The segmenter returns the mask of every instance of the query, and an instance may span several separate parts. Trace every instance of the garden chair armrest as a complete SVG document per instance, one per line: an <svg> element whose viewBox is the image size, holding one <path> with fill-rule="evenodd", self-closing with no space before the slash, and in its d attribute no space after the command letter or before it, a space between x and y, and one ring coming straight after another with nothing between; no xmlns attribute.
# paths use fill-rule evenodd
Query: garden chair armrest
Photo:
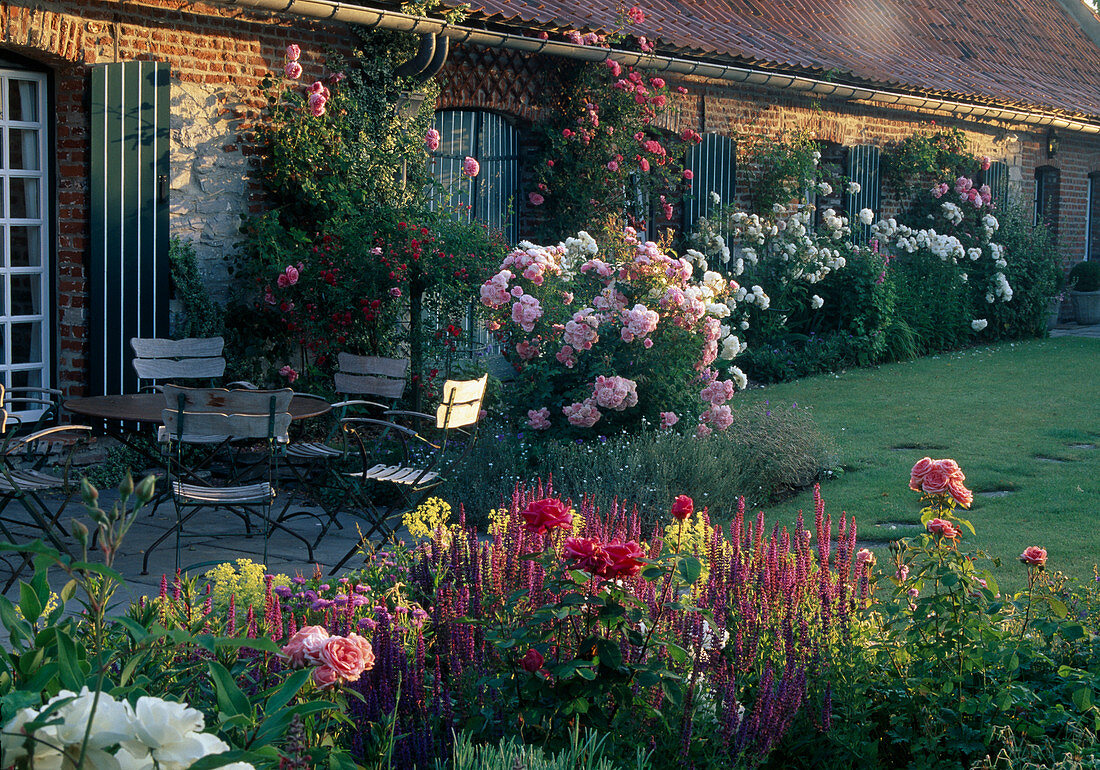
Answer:
<svg viewBox="0 0 1100 770"><path fill-rule="evenodd" d="M331 403L332 409L339 409L354 406L368 406L380 408L384 411L388 409L388 405L373 401L358 399L354 399Z"/></svg>
<svg viewBox="0 0 1100 770"><path fill-rule="evenodd" d="M234 381L226 384L227 389L237 388L249 390L257 390L260 388L250 381Z"/></svg>
<svg viewBox="0 0 1100 770"><path fill-rule="evenodd" d="M394 410L387 410L384 415L391 416L403 416L414 417L430 421L435 422L437 418L436 416L414 411Z"/></svg>
<svg viewBox="0 0 1100 770"><path fill-rule="evenodd" d="M52 434L70 432L75 431L91 433L93 429L89 426L81 425L58 425L36 431L26 436L16 438L6 448L7 453L12 452L18 448L45 438Z"/></svg>
<svg viewBox="0 0 1100 770"><path fill-rule="evenodd" d="M23 392L45 394L56 396L59 398L65 397L63 391L54 388L50 388L30 386L14 386L4 389L9 393Z"/></svg>
<svg viewBox="0 0 1100 770"><path fill-rule="evenodd" d="M311 398L323 401L328 401L323 397L313 393L294 391L292 396L296 397Z"/></svg>
<svg viewBox="0 0 1100 770"><path fill-rule="evenodd" d="M344 430L348 430L349 426L359 425L360 424L375 425L387 428L391 428L406 436L418 438L426 441L416 431L388 421L369 418L348 417L340 420Z"/></svg>

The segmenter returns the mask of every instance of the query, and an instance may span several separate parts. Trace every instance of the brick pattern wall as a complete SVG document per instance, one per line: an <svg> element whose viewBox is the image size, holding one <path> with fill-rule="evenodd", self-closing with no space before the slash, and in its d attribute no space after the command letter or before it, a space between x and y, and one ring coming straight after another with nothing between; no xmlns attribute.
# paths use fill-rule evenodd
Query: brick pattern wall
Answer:
<svg viewBox="0 0 1100 770"><path fill-rule="evenodd" d="M253 174L258 158L248 131L262 104L259 81L274 68L281 66L285 46L294 41L302 47L305 83L322 76L320 57L326 47L342 48L348 32L344 26L159 0L121 3L87 0L53 0L44 11L41 3L28 7L7 3L0 5L1 47L41 63L52 71L55 97L56 172L55 187L57 290L57 384L71 395L81 395L86 388L88 343L86 325L89 189L89 68L95 64L144 59L170 62L172 73L172 232L197 243L202 271L216 296L224 294L223 256L233 252L241 215L262 208L262 188Z"/></svg>

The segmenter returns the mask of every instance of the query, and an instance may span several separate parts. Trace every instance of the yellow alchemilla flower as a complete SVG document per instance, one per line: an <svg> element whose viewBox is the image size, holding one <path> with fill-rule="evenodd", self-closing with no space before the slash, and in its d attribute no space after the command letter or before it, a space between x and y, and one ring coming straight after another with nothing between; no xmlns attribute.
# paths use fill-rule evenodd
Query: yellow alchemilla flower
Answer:
<svg viewBox="0 0 1100 770"><path fill-rule="evenodd" d="M214 607L219 610L224 610L228 607L231 597L235 597L235 602L238 612L246 612L249 605L258 610L264 606L266 589L265 583L266 565L241 557L234 563L227 562L217 565L205 573L205 577L212 585L212 596ZM290 578L284 574L274 575L273 586L290 586Z"/></svg>
<svg viewBox="0 0 1100 770"><path fill-rule="evenodd" d="M414 510L403 515L402 522L414 539L424 539L430 537L438 529L447 529L451 512L451 507L447 502L437 497L429 497Z"/></svg>

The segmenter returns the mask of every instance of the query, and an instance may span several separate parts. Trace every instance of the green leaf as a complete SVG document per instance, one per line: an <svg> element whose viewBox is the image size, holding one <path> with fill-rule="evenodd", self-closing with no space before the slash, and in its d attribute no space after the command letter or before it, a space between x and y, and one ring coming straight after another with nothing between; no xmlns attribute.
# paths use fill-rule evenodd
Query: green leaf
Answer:
<svg viewBox="0 0 1100 770"><path fill-rule="evenodd" d="M312 671L307 667L293 673L280 685L274 691L265 703L265 713L273 714L286 706L297 694L302 687L309 681Z"/></svg>
<svg viewBox="0 0 1100 770"><path fill-rule="evenodd" d="M641 575L644 579L651 580L658 578L664 575L665 571L664 568L657 566L648 566L641 571Z"/></svg>
<svg viewBox="0 0 1100 770"><path fill-rule="evenodd" d="M231 717L241 715L250 716L252 712L251 705L247 696L238 686L229 671L221 664L215 661L210 661L208 665L215 687L219 710Z"/></svg>
<svg viewBox="0 0 1100 770"><path fill-rule="evenodd" d="M232 750L224 753L203 757L190 765L191 770L211 770L250 758L250 752L236 750Z"/></svg>
<svg viewBox="0 0 1100 770"><path fill-rule="evenodd" d="M58 671L59 681L62 688L79 692L84 684L84 676L80 666L79 656L76 643L68 633L58 631L56 640L58 655Z"/></svg>
<svg viewBox="0 0 1100 770"><path fill-rule="evenodd" d="M20 582L20 611L24 618L32 623L38 620L42 612L43 605L34 588L29 584L25 582Z"/></svg>
<svg viewBox="0 0 1100 770"><path fill-rule="evenodd" d="M1068 607L1060 600L1052 596L1048 595L1043 597L1047 603L1055 617L1062 619L1066 618L1068 614Z"/></svg>
<svg viewBox="0 0 1100 770"><path fill-rule="evenodd" d="M1079 624L1068 624L1062 628L1060 634L1067 641L1074 641L1084 637L1087 632L1083 625Z"/></svg>
<svg viewBox="0 0 1100 770"><path fill-rule="evenodd" d="M1084 712L1089 710L1093 705L1093 699L1090 687L1083 687L1074 691L1072 695L1072 700L1079 711Z"/></svg>
<svg viewBox="0 0 1100 770"><path fill-rule="evenodd" d="M678 562L677 569L680 574L688 584L693 584L700 578L702 571L702 565L699 559L693 556L687 556L681 558Z"/></svg>
<svg viewBox="0 0 1100 770"><path fill-rule="evenodd" d="M621 650L619 644L612 640L608 639L600 639L597 643L597 652L601 664L610 668L619 668L622 663L622 659Z"/></svg>

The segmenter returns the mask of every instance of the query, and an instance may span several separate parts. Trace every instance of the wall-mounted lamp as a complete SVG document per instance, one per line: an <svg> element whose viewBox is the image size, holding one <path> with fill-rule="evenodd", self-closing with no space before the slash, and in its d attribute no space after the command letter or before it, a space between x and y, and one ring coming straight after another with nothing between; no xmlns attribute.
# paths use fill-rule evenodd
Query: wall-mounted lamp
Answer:
<svg viewBox="0 0 1100 770"><path fill-rule="evenodd" d="M1013 144L1019 142L1019 136L1014 132L1008 132L1004 138L1004 142Z"/></svg>
<svg viewBox="0 0 1100 770"><path fill-rule="evenodd" d="M419 92L414 92L404 91L399 94L396 103L397 110L400 117L407 118L415 117L426 99L426 95Z"/></svg>
<svg viewBox="0 0 1100 770"><path fill-rule="evenodd" d="M1060 139L1054 128L1055 127L1050 127L1046 135L1046 157L1049 159L1054 158L1059 148L1060 143Z"/></svg>

